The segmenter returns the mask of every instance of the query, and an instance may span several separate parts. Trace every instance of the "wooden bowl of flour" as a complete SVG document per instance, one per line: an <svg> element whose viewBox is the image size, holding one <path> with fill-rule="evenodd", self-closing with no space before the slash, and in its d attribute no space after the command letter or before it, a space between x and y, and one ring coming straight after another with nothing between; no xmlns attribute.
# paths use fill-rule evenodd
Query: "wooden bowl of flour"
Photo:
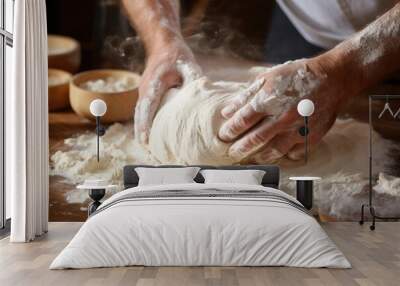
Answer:
<svg viewBox="0 0 400 286"><path fill-rule="evenodd" d="M81 50L79 42L73 38L59 35L48 35L48 64L49 68L52 68L64 70L73 73L77 72L79 68L81 60Z"/></svg>
<svg viewBox="0 0 400 286"><path fill-rule="evenodd" d="M140 80L140 75L126 70L92 70L77 74L72 79L70 83L70 100L71 106L76 113L81 116L91 120L95 120L89 109L90 103L95 99L101 99L107 103L107 113L100 119L105 123L122 122L127 121L133 118L134 110L138 96L138 88Z"/></svg>
<svg viewBox="0 0 400 286"><path fill-rule="evenodd" d="M65 109L69 107L69 86L72 75L66 71L55 69L48 69L48 103L49 111L55 111Z"/></svg>

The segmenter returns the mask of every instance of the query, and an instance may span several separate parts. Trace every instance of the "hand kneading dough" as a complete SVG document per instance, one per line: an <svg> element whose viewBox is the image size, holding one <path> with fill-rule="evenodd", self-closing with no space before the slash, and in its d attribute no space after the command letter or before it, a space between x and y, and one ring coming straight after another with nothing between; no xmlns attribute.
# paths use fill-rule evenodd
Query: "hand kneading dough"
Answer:
<svg viewBox="0 0 400 286"><path fill-rule="evenodd" d="M182 164L186 165L197 164L208 164L217 165L238 163L246 158L232 158L227 155L230 144L225 143L219 139L217 135L220 127L225 120L220 114L220 110L225 106L227 102L234 97L241 91L250 85L246 83L228 82L224 81L216 82L212 82L207 77L202 77L186 84L181 88L171 90L164 98L160 108L154 119L149 139L149 147L152 154L161 164Z"/></svg>

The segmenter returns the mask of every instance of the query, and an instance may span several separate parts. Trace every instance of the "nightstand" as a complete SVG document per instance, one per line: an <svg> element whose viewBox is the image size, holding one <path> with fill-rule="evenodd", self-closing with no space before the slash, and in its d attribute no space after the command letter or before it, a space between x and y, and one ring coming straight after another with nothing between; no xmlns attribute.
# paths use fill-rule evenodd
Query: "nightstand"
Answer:
<svg viewBox="0 0 400 286"><path fill-rule="evenodd" d="M303 204L305 208L309 210L312 208L313 204L313 182L322 179L319 177L291 177L288 179L295 181L296 181L296 199Z"/></svg>
<svg viewBox="0 0 400 286"><path fill-rule="evenodd" d="M104 180L85 180L84 184L80 185L77 186L77 190L78 189L88 190L89 197L94 201L90 203L88 207L88 216L89 216L96 211L96 210L101 204L100 200L105 196L106 190L111 188L118 187L115 185L108 185L106 181Z"/></svg>

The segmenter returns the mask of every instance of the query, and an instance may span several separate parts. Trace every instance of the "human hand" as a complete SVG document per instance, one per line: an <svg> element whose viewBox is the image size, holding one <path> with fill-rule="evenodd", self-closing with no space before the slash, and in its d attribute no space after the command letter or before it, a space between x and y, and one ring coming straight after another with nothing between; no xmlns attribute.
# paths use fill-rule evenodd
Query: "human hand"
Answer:
<svg viewBox="0 0 400 286"><path fill-rule="evenodd" d="M145 70L142 76L141 83L139 87L139 97L135 108L134 125L135 136L142 144L147 144L150 131L153 119L163 96L169 89L179 86L184 82L193 80L201 75L201 69L197 64L191 51L183 41L179 40L163 45L158 48L154 48L148 58Z"/></svg>
<svg viewBox="0 0 400 286"><path fill-rule="evenodd" d="M277 66L258 76L249 91L237 97L221 111L222 116L229 120L220 127L219 136L223 141L230 142L235 141L229 149L229 155L240 160L246 157L258 163L273 162L286 155L291 159L298 160L304 156L304 138L299 133L299 128L304 125L303 118L297 113L297 104L301 99L308 98L315 103L315 112L309 119L309 140L311 149L317 144L332 126L344 101L344 88L341 82L341 76L326 71L317 60L304 59Z"/></svg>

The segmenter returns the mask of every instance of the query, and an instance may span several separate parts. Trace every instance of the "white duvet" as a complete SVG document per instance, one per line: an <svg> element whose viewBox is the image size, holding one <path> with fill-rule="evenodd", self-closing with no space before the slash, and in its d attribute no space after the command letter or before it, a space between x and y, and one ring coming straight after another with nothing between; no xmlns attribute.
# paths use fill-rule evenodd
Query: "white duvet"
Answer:
<svg viewBox="0 0 400 286"><path fill-rule="evenodd" d="M102 204L98 213L88 219L68 245L51 264L50 269L108 267L134 265L157 266L280 266L350 268L350 264L313 217L293 206L277 201L259 198L211 197L192 197L154 198L134 200L119 200L137 192L179 190L204 191L211 188L220 191L234 191L245 190L264 191L270 194L284 197L298 203L295 199L276 189L253 185L209 184L179 184L179 185L145 186L128 189L113 196Z"/></svg>

